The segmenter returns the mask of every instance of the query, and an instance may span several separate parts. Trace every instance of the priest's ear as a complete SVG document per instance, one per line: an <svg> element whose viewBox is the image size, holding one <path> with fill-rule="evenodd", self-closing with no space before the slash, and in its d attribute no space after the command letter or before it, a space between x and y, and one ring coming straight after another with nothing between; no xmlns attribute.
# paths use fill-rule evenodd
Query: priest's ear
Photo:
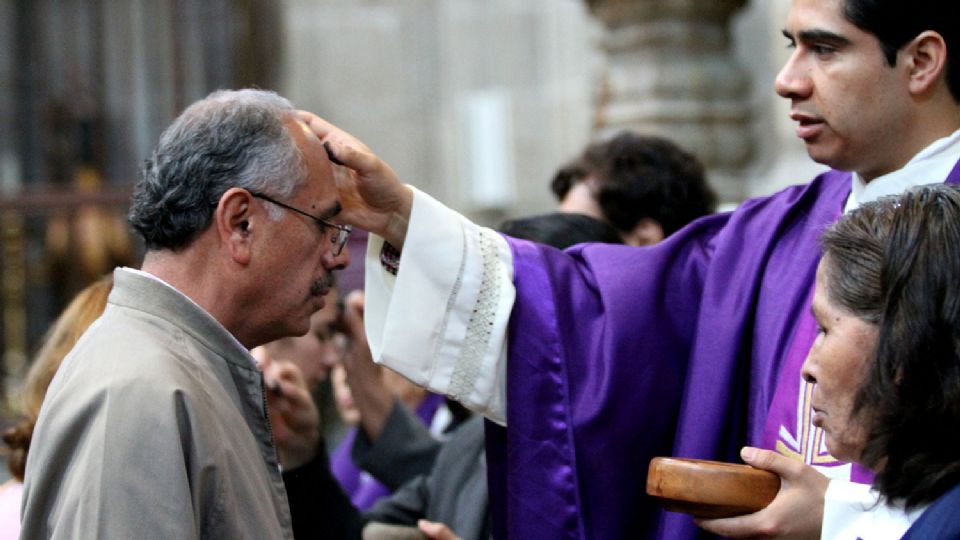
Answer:
<svg viewBox="0 0 960 540"><path fill-rule="evenodd" d="M946 82L948 53L946 44L942 36L937 32L925 30L900 50L898 61L905 60L909 82L909 90L911 94L916 95L925 94L939 82L940 80L946 89ZM960 50L953 53L960 54Z"/></svg>
<svg viewBox="0 0 960 540"><path fill-rule="evenodd" d="M231 188L222 195L214 212L212 226L215 230L221 246L237 264L245 265L249 263L251 254L252 229L257 221L252 196L249 191L238 188Z"/></svg>

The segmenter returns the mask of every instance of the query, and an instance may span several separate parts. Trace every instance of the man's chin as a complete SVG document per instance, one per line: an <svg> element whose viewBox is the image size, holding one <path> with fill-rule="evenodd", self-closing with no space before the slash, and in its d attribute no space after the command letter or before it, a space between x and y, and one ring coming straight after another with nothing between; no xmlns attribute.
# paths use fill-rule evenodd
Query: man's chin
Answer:
<svg viewBox="0 0 960 540"><path fill-rule="evenodd" d="M834 149L829 148L822 144L812 143L807 143L806 148L808 156L815 162L833 169L842 170L849 170L847 161Z"/></svg>
<svg viewBox="0 0 960 540"><path fill-rule="evenodd" d="M301 337L305 335L310 331L311 325L311 317L313 312L309 312L305 317L299 317L295 325L292 325L287 328L287 332L285 337Z"/></svg>

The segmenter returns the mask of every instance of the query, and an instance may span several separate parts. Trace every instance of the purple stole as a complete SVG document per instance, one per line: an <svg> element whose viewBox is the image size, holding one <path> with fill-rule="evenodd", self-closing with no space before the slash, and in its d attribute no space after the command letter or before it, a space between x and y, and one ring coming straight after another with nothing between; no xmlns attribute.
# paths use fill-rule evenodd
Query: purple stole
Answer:
<svg viewBox="0 0 960 540"><path fill-rule="evenodd" d="M391 490L355 465L352 459L351 454L358 428L354 427L350 429L331 456L330 465L333 474L353 504L361 511L366 510L373 506L378 500L391 494ZM442 396L435 394L427 394L417 408L416 413L418 417L425 425L429 425L435 413L444 400Z"/></svg>
<svg viewBox="0 0 960 540"><path fill-rule="evenodd" d="M670 540L707 536L686 515L665 512L645 492L647 465L654 456L682 456L736 462L743 444L762 445L772 404L789 401L788 397L775 399L781 385L794 387L794 404L800 387L799 367L813 338L808 327L810 293L820 255L819 234L838 217L850 190L850 174L830 170L806 185L789 188L771 197L747 201L734 212L701 218L657 246L642 248L594 244L578 246L562 252L534 243L508 238L514 258L517 297L511 317L507 384L509 429L487 423L487 456L494 530L496 538L654 538ZM960 163L950 175L950 182L960 181Z"/></svg>

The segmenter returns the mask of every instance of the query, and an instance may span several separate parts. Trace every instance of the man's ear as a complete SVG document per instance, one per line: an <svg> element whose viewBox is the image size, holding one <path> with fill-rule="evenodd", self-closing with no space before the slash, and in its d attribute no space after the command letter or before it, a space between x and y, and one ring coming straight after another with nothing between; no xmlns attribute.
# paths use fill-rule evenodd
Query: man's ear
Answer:
<svg viewBox="0 0 960 540"><path fill-rule="evenodd" d="M253 209L253 196L247 191L240 188L231 188L222 195L214 212L213 223L222 247L237 264L245 265L249 263L252 251L251 246L254 219L252 219Z"/></svg>
<svg viewBox="0 0 960 540"><path fill-rule="evenodd" d="M904 47L899 54L901 59L906 61L908 69L909 83L909 90L911 94L918 95L928 92L940 79L945 79L945 74L948 51L944 39L939 33L932 31L924 31Z"/></svg>

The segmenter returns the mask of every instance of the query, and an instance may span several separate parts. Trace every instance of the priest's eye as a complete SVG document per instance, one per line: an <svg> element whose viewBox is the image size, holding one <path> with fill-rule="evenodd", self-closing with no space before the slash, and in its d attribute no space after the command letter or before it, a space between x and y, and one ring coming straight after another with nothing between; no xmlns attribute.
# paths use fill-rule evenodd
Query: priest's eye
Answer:
<svg viewBox="0 0 960 540"><path fill-rule="evenodd" d="M813 44L809 46L810 51L816 55L822 57L831 55L836 52L836 49L830 46L817 44Z"/></svg>

